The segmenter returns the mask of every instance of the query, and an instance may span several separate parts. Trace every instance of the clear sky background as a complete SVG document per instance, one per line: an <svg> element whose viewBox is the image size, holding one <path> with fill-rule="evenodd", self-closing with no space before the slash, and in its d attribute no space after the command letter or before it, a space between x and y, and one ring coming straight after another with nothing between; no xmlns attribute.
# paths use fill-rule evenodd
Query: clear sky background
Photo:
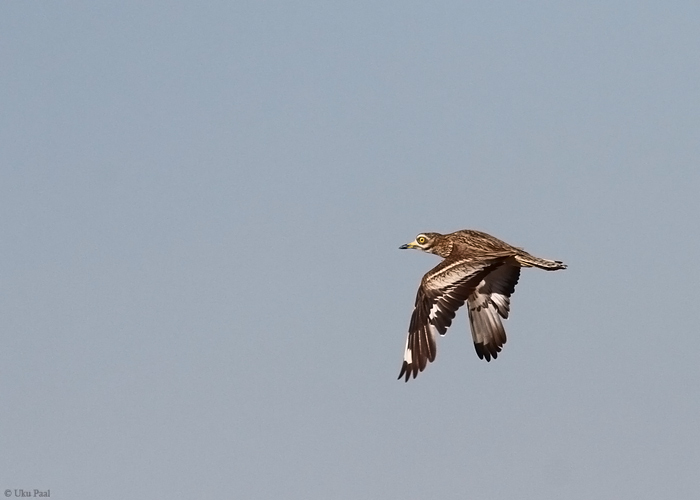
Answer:
<svg viewBox="0 0 700 500"><path fill-rule="evenodd" d="M700 338L697 324L700 241L700 2L413 2L4 2L0 5L0 353L0 489L49 489L55 499L239 498L244 499L697 499L700 488ZM438 258L397 248L423 231L451 232L465 227L483 230L540 256L566 261L570 269L554 273L525 269L513 299L506 348L495 362L479 361L474 352L464 309L438 347L438 359L409 384L397 380L417 284Z"/></svg>

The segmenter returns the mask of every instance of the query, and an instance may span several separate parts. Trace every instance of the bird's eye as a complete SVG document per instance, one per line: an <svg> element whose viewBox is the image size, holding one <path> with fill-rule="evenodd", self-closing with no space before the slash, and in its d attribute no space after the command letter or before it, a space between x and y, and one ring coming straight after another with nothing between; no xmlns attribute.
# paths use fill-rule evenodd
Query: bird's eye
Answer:
<svg viewBox="0 0 700 500"><path fill-rule="evenodd" d="M425 236L419 236L416 241L420 244L425 244L427 240Z"/></svg>

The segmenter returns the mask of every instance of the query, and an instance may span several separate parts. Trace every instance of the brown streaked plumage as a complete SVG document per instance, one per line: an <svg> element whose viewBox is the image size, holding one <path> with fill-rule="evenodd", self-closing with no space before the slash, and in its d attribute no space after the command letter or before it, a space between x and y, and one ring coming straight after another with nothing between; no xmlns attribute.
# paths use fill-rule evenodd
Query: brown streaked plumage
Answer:
<svg viewBox="0 0 700 500"><path fill-rule="evenodd" d="M562 262L538 258L483 232L472 230L463 230L445 235L434 233L420 233L412 243L401 245L401 249L414 248L438 255L445 259L422 278L417 294L414 310L410 321L402 368L398 378L407 381L425 369L428 362L434 361L436 354L435 334L444 335L454 319L457 310L466 302L472 335L477 355L487 361L496 358L506 341L506 336L501 319L506 319L509 313L510 299L518 282L521 267L536 267L550 271L567 268Z"/></svg>

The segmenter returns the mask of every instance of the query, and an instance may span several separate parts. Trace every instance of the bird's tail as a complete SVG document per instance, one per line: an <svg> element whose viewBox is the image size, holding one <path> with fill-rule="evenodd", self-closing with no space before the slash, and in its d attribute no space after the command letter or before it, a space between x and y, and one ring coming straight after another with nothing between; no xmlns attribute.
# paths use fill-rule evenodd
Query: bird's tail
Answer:
<svg viewBox="0 0 700 500"><path fill-rule="evenodd" d="M526 253L521 254L514 257L523 267L535 267L549 271L559 270L568 268L562 261L556 261L535 257Z"/></svg>

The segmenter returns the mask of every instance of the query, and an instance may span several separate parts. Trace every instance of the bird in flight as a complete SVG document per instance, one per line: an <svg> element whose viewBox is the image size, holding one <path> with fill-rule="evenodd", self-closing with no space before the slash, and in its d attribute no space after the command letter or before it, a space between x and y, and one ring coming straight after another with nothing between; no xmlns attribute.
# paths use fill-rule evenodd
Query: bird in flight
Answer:
<svg viewBox="0 0 700 500"><path fill-rule="evenodd" d="M398 379L405 377L406 382L426 368L427 363L436 360L436 332L444 336L457 311L466 302L475 350L480 359L496 359L506 341L506 335L501 319L509 316L510 298L518 281L521 267L535 267L549 271L566 269L566 265L561 262L539 258L483 232L472 230L462 230L445 235L430 232L419 234L413 242L401 246L400 249L417 249L440 256L445 260L423 276L418 290L414 308L409 325L402 367Z"/></svg>

